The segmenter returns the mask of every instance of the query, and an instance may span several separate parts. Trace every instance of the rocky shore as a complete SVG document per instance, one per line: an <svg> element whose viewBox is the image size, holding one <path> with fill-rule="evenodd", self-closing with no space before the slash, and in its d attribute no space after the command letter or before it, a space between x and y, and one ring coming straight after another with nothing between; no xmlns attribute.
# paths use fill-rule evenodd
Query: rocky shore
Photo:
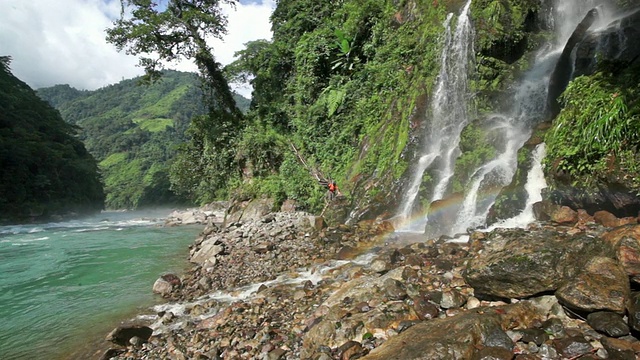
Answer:
<svg viewBox="0 0 640 360"><path fill-rule="evenodd" d="M191 247L190 260L195 266L182 276L166 274L154 284L154 291L168 299L168 303L116 329L106 337L114 346L99 356L103 359L517 359L637 359L640 355L640 291L640 226L637 218L620 219L604 211L590 214L548 204L536 206L538 220L526 229L497 229L490 231L476 231L455 239L428 239L421 235L395 233L389 221L363 221L353 225L326 226L323 218L296 211L269 212L264 203L226 215L226 221L204 209L199 216L206 227Z"/></svg>

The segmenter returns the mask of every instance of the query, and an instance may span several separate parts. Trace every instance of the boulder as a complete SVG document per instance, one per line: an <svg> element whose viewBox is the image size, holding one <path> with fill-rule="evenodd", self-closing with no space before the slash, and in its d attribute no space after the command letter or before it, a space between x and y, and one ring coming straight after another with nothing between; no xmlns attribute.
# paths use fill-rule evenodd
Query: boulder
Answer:
<svg viewBox="0 0 640 360"><path fill-rule="evenodd" d="M582 41L576 46L574 78L579 76L592 74L596 71L598 62L615 60L624 63L629 63L635 60L640 54L640 43L634 40L640 38L640 10L637 10L613 21L600 31L588 33Z"/></svg>
<svg viewBox="0 0 640 360"><path fill-rule="evenodd" d="M228 208L224 221L225 226L242 221L252 221L261 219L264 216L271 212L274 206L274 199L250 199L252 200L236 201Z"/></svg>
<svg viewBox="0 0 640 360"><path fill-rule="evenodd" d="M140 339L145 342L149 339L153 332L153 330L149 327L144 325L134 324L122 324L114 329L107 335L106 340L122 346L126 346L130 345L131 338L136 337Z"/></svg>
<svg viewBox="0 0 640 360"><path fill-rule="evenodd" d="M209 262L215 263L215 257L223 253L225 249L223 245L219 241L218 237L214 236L209 238L205 240L200 244L200 248L191 256L190 261L198 264L202 264L209 260Z"/></svg>
<svg viewBox="0 0 640 360"><path fill-rule="evenodd" d="M529 302L524 301L516 304L493 308L479 308L448 318L440 318L418 323L397 336L391 338L362 358L362 360L423 359L473 359L475 353L485 347L499 348L511 352L513 344L506 332L516 327L527 328L542 321L544 314Z"/></svg>
<svg viewBox="0 0 640 360"><path fill-rule="evenodd" d="M588 312L603 310L609 310L620 314L624 314L626 310L626 305L630 295L630 286L628 278L623 269L616 260L605 257L596 256L588 261L583 271L574 278L568 278L564 284L556 291L556 297L564 304L570 308L581 311Z"/></svg>
<svg viewBox="0 0 640 360"><path fill-rule="evenodd" d="M623 268L625 272L629 277L632 282L640 283L640 225L626 225L614 229L602 235L602 238L614 249L616 258Z"/></svg>
<svg viewBox="0 0 640 360"><path fill-rule="evenodd" d="M582 234L569 235L543 229L535 232L530 232L523 229L498 229L486 235L484 250L469 260L463 275L468 284L474 288L477 296L483 296L505 298L523 298L549 291L554 291L581 272L588 261L597 256L613 256L613 250L603 240Z"/></svg>
<svg viewBox="0 0 640 360"><path fill-rule="evenodd" d="M181 282L180 278L176 275L172 274L165 274L158 278L155 282L153 286L153 292L161 295L166 296L170 294L175 288L180 286Z"/></svg>

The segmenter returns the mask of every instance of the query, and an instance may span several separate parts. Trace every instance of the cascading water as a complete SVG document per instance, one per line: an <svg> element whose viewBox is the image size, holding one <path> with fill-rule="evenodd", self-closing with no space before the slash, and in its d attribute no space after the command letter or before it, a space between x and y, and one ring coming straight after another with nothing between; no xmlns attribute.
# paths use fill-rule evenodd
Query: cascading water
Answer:
<svg viewBox="0 0 640 360"><path fill-rule="evenodd" d="M445 22L445 33L443 49L441 56L441 68L436 85L431 107L432 119L425 132L424 150L414 171L410 186L403 199L400 214L403 219L407 219L411 217L413 206L418 194L424 172L431 167L436 177L436 184L431 196L431 201L439 199L443 196L453 172L455 160L459 154L458 145L461 131L468 122L468 114L467 107L469 93L468 84L469 62L473 55L472 30L469 17L469 10L472 0L468 0L457 20L455 31L452 34L451 23L454 14L449 14ZM416 226L424 227L424 222Z"/></svg>
<svg viewBox="0 0 640 360"><path fill-rule="evenodd" d="M482 122L483 128L492 134L492 142L497 151L496 156L473 172L464 188L464 193L454 208L454 222L443 227L440 217L434 216L432 220L425 216L419 227L404 230L424 230L427 236L454 235L485 224L487 215L500 189L510 183L517 167L517 152L529 138L533 127L545 119L549 78L559 55L571 33L589 10L606 2L602 0L557 0L549 13L556 36L554 43L543 46L536 55L533 65L514 87L511 98L505 111L487 116ZM426 145L401 206L400 215L405 218L409 218L417 200L425 170L435 179L435 186L431 194L431 202L450 196L450 187L455 161L460 153L458 147L462 130L469 122L468 110L467 65L473 50L471 25L468 16L470 0L462 10L451 44L447 43L442 55L442 65L431 107L431 125L425 131ZM528 189L530 200L539 196L539 184Z"/></svg>

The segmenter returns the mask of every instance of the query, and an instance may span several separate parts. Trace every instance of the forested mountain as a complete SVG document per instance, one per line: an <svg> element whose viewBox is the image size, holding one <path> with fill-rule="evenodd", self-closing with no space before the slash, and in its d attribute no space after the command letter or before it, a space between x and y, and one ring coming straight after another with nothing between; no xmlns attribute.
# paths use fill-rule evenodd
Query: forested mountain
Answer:
<svg viewBox="0 0 640 360"><path fill-rule="evenodd" d="M10 73L10 57L0 57L0 222L17 222L48 219L54 216L64 216L73 213L82 213L100 211L104 205L104 195L96 162L76 135L77 127L65 122L57 111L44 101L40 99L30 87Z"/></svg>
<svg viewBox="0 0 640 360"><path fill-rule="evenodd" d="M176 195L170 190L169 169L179 145L189 140L187 132L191 119L206 112L202 102L203 98L198 79L193 73L166 71L160 81L145 85L141 83L142 78L129 79L94 91L79 91L64 84L37 90L38 95L56 107L66 121L79 127L79 136L89 151L99 162L105 186L107 208L117 209L183 203L188 200ZM239 106L248 107L248 100L237 95Z"/></svg>

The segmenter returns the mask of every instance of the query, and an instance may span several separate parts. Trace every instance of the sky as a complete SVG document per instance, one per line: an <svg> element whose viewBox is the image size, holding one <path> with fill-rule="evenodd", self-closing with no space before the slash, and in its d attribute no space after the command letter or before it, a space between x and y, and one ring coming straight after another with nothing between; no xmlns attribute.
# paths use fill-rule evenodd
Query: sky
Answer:
<svg viewBox="0 0 640 360"><path fill-rule="evenodd" d="M144 70L137 66L138 58L118 51L112 44L107 43L105 30L120 16L120 0L0 0L0 56L12 56L10 68L14 75L35 89L61 84L67 84L81 90L93 90L141 75ZM241 0L235 9L224 7L228 17L228 35L221 41L214 38L210 43L217 61L225 65L233 61L233 53L243 49L246 42L259 39L271 39L269 18L277 0ZM184 61L177 64L169 64L167 68L185 71L197 71L193 62ZM247 86L233 86L235 91L249 98L252 90Z"/></svg>

